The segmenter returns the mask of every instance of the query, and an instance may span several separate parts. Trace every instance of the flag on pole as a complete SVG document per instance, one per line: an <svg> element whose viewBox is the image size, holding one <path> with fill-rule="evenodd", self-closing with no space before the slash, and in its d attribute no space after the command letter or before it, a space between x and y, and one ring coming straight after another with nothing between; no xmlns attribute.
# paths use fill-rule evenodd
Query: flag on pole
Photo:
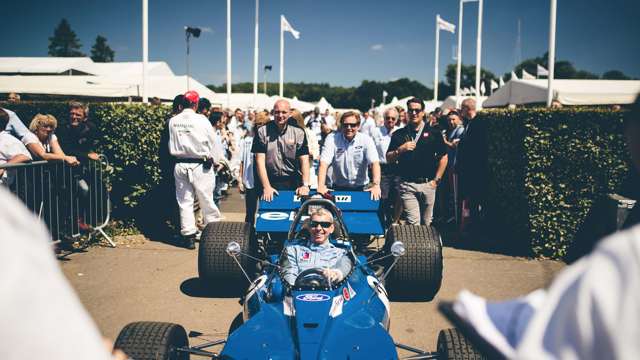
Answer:
<svg viewBox="0 0 640 360"><path fill-rule="evenodd" d="M538 64L537 65L537 76L549 76L549 73L547 69L546 69L542 66Z"/></svg>
<svg viewBox="0 0 640 360"><path fill-rule="evenodd" d="M499 80L499 86L501 87L505 85L505 83L502 76L501 76Z"/></svg>
<svg viewBox="0 0 640 360"><path fill-rule="evenodd" d="M465 89L464 87L461 91L461 95L465 96L469 94L469 89L465 87Z"/></svg>
<svg viewBox="0 0 640 360"><path fill-rule="evenodd" d="M473 95L477 94L477 93L476 89L472 86L470 88L470 94Z"/></svg>
<svg viewBox="0 0 640 360"><path fill-rule="evenodd" d="M536 78L532 75L526 72L525 69L522 69L522 79L525 80L532 80Z"/></svg>
<svg viewBox="0 0 640 360"><path fill-rule="evenodd" d="M499 88L499 84L494 80L492 78L491 83L491 89L492 91ZM502 77L500 80L502 81Z"/></svg>
<svg viewBox="0 0 640 360"><path fill-rule="evenodd" d="M383 90L382 95L384 97L388 96L388 94L386 90Z"/></svg>
<svg viewBox="0 0 640 360"><path fill-rule="evenodd" d="M484 95L486 91L485 83L486 82L482 81L480 87L480 94L483 95Z"/></svg>
<svg viewBox="0 0 640 360"><path fill-rule="evenodd" d="M517 80L519 79L513 70L511 73L511 80Z"/></svg>
<svg viewBox="0 0 640 360"><path fill-rule="evenodd" d="M448 22L439 17L437 19L438 29L447 31L451 33L455 33L455 25Z"/></svg>
<svg viewBox="0 0 640 360"><path fill-rule="evenodd" d="M299 39L300 35L300 32L294 29L287 20L284 15L281 15L281 27L282 31L289 32L290 32L295 39Z"/></svg>

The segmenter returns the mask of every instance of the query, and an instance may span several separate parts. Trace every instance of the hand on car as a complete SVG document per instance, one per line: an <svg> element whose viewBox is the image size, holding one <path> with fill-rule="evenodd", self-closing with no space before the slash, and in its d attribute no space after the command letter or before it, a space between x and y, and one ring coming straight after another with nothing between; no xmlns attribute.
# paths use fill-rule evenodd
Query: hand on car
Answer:
<svg viewBox="0 0 640 360"><path fill-rule="evenodd" d="M317 192L321 194L324 194L328 193L328 187L327 189L326 185L318 185Z"/></svg>
<svg viewBox="0 0 640 360"><path fill-rule="evenodd" d="M341 271L337 269L326 268L324 269L323 270L323 275L332 282L340 282L344 277L344 276Z"/></svg>
<svg viewBox="0 0 640 360"><path fill-rule="evenodd" d="M364 190L370 192L371 198L373 200L380 200L381 196L381 189L379 185L374 185Z"/></svg>
<svg viewBox="0 0 640 360"><path fill-rule="evenodd" d="M274 197L274 193L275 195L279 195L278 191L270 186L266 186L263 190L262 200L264 200L268 202L272 201Z"/></svg>
<svg viewBox="0 0 640 360"><path fill-rule="evenodd" d="M304 185L299 187L296 190L296 195L301 196L305 196L309 194L309 187Z"/></svg>

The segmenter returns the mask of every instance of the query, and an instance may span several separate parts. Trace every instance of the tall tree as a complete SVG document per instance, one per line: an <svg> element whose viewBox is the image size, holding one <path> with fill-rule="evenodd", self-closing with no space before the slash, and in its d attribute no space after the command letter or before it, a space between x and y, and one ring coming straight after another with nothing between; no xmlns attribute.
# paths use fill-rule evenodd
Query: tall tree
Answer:
<svg viewBox="0 0 640 360"><path fill-rule="evenodd" d="M63 18L58 26L55 28L53 37L49 37L48 55L56 57L79 57L86 56L80 51L81 47L81 44L75 33L71 28L67 20Z"/></svg>
<svg viewBox="0 0 640 360"><path fill-rule="evenodd" d="M446 69L445 75L446 81L446 85L444 88L440 85L441 90L440 94L444 97L455 94L456 71L457 69L456 64L449 64ZM460 88L466 88L475 87L475 65L466 65L462 64L461 69L461 81ZM490 80L497 80L496 76L491 72L481 67L481 73L480 77L481 81L485 83L485 95L490 94Z"/></svg>
<svg viewBox="0 0 640 360"><path fill-rule="evenodd" d="M105 37L98 35L93 46L91 50L91 59L95 62L113 62L115 53L109 46Z"/></svg>

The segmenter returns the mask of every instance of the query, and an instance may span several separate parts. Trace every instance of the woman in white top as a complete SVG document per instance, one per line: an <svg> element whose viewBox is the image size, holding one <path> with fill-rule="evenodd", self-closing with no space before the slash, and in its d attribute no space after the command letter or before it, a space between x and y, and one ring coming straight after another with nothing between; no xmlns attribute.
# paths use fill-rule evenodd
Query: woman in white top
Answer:
<svg viewBox="0 0 640 360"><path fill-rule="evenodd" d="M31 132L24 136L22 140L25 145L34 157L43 160L62 160L73 167L80 164L75 156L67 156L63 151L59 144L56 136L54 132L57 127L57 120L53 115L47 114L37 114L32 120L29 127Z"/></svg>

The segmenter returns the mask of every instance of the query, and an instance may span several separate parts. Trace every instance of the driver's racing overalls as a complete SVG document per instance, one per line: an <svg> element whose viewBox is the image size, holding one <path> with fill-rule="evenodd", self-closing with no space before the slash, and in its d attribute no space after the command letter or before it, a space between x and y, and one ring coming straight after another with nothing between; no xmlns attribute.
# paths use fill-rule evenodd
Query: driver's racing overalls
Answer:
<svg viewBox="0 0 640 360"><path fill-rule="evenodd" d="M301 241L285 247L283 255L283 265L282 274L285 280L290 284L294 284L298 274L306 270L314 268L332 268L341 271L344 278L351 272L352 264L345 249L339 248L327 241L323 244L319 245L309 241Z"/></svg>

